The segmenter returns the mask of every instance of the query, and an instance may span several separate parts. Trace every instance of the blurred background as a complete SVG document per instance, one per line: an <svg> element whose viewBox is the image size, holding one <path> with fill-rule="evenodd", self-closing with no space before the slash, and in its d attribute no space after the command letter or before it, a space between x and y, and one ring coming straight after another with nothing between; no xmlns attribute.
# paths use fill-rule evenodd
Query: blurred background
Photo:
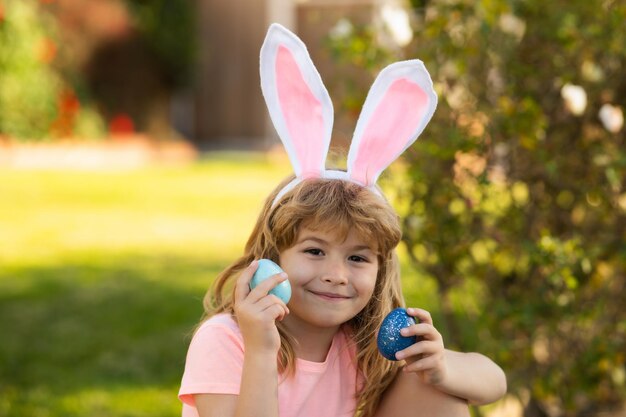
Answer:
<svg viewBox="0 0 626 417"><path fill-rule="evenodd" d="M428 67L440 98L437 112L422 137L380 180L402 217L404 236L400 249L407 303L431 310L449 348L482 352L497 361L507 372L510 394L494 405L472 409L473 416L578 417L626 417L626 148L623 110L626 105L626 3L621 0L588 1L492 0L263 0L244 2L169 0L0 0L0 416L179 416L177 391L191 334L202 313L202 297L215 275L240 253L265 196L291 170L266 113L258 78L258 53L269 23L279 22L296 32L306 43L335 104L336 119L331 148L333 162L341 165L369 85L382 67L396 60L420 58Z"/></svg>

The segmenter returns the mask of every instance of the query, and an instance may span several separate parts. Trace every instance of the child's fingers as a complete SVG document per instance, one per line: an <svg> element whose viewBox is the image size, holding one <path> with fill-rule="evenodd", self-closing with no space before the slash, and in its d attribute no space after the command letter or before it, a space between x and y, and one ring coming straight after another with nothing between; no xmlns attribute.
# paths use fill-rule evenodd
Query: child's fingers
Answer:
<svg viewBox="0 0 626 417"><path fill-rule="evenodd" d="M434 356L426 356L420 359L406 365L403 370L407 372L416 372L432 370L441 367L441 360L438 356Z"/></svg>
<svg viewBox="0 0 626 417"><path fill-rule="evenodd" d="M400 330L400 334L405 337L416 336L426 340L437 341L442 341L443 339L441 335L437 330L432 324L424 323L419 323L402 329Z"/></svg>
<svg viewBox="0 0 626 417"><path fill-rule="evenodd" d="M287 279L287 274L283 272L272 276L258 284L255 288L250 291L248 295L248 299L253 303L268 295L269 291L279 284Z"/></svg>
<svg viewBox="0 0 626 417"><path fill-rule="evenodd" d="M415 317L420 321L418 322L427 323L433 326L433 321L430 313L426 310L418 308L407 308L407 313L411 316Z"/></svg>
<svg viewBox="0 0 626 417"><path fill-rule="evenodd" d="M396 353L396 359L400 360L405 359L408 361L412 358L411 362L423 357L439 353L439 352L443 351L441 344L437 342L424 340L416 343Z"/></svg>
<svg viewBox="0 0 626 417"><path fill-rule="evenodd" d="M242 302L247 297L250 292L249 284L251 280L254 273L258 267L258 261L254 260L247 268L243 270L238 279L236 283L235 289L235 293L234 298L236 303Z"/></svg>
<svg viewBox="0 0 626 417"><path fill-rule="evenodd" d="M285 303L278 297L272 294L268 294L268 295L262 298L254 304L256 311L262 312L276 305L280 306L283 311L287 314L289 314L289 309Z"/></svg>
<svg viewBox="0 0 626 417"><path fill-rule="evenodd" d="M261 312L270 314L272 319L275 320L282 321L287 314L289 314L289 309L282 303L272 303L266 308Z"/></svg>

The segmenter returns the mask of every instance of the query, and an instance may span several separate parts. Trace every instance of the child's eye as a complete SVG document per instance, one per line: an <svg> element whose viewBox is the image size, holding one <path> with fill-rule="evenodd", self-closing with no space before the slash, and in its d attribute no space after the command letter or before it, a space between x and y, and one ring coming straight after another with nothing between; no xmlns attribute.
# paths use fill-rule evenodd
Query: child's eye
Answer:
<svg viewBox="0 0 626 417"><path fill-rule="evenodd" d="M307 249L303 252L318 256L320 256L324 254L322 250L315 248L309 248L311 249Z"/></svg>
<svg viewBox="0 0 626 417"><path fill-rule="evenodd" d="M357 255L353 255L349 257L349 260L355 262L359 263L364 262L368 262L368 259L362 256Z"/></svg>

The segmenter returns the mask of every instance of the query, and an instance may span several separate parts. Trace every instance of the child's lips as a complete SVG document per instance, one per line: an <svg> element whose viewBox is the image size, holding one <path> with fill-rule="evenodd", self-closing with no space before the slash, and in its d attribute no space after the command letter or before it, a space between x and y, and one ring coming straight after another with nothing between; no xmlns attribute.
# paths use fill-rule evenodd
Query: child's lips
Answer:
<svg viewBox="0 0 626 417"><path fill-rule="evenodd" d="M323 299L330 301L340 301L349 299L351 297L344 295L335 293L309 290L311 293Z"/></svg>

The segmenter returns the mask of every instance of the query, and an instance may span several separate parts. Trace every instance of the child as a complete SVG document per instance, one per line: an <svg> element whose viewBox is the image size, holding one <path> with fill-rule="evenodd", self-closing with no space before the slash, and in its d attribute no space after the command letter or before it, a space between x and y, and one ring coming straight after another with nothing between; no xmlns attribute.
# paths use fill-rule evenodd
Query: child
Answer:
<svg viewBox="0 0 626 417"><path fill-rule="evenodd" d="M405 336L420 336L419 342L397 353L398 362L387 361L377 352L376 333L385 315L402 304L398 262L394 251L402 236L398 218L375 183L381 172L420 135L435 110L436 98L428 72L418 60L395 63L381 72L371 89L358 122L348 157L348 171L326 171L324 166L332 129L332 104L302 42L283 27L272 24L261 51L261 84L271 117L297 174L281 183L267 199L241 257L219 275L204 301L208 318L198 328L191 342L179 395L183 403L183 416L220 417L245 416L407 416L468 416L467 401L479 404L494 401L504 394L507 385L502 370L488 358L474 353L460 353L447 350L427 311L413 308L407 311L421 322L402 331ZM250 291L249 283L261 257L276 261L285 272L273 276ZM293 294L288 305L268 291L288 278Z"/></svg>

